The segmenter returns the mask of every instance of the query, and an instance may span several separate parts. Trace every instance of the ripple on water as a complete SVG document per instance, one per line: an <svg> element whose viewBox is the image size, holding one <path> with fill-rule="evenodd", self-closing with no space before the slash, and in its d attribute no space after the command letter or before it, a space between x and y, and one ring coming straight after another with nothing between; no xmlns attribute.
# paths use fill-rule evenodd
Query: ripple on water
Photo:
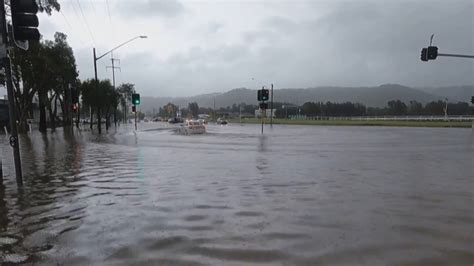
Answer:
<svg viewBox="0 0 474 266"><path fill-rule="evenodd" d="M221 248L211 247L196 246L189 249L186 253L197 255L218 259L225 261L231 261L253 263L268 263L278 261L286 260L289 256L287 254L279 250L252 249Z"/></svg>
<svg viewBox="0 0 474 266"><path fill-rule="evenodd" d="M28 260L28 256L19 254L12 253L10 254L2 254L0 251L0 262L2 265L5 264L20 264L25 262Z"/></svg>
<svg viewBox="0 0 474 266"><path fill-rule="evenodd" d="M182 218L186 221L191 222L192 222L204 220L208 218L208 216L206 215L188 215Z"/></svg>
<svg viewBox="0 0 474 266"><path fill-rule="evenodd" d="M8 245L16 244L14 243L18 242L18 239L17 239L13 237L3 236L2 238L0 235L0 247Z"/></svg>
<svg viewBox="0 0 474 266"><path fill-rule="evenodd" d="M263 214L262 212L248 211L240 211L235 213L236 216L249 217L255 217L262 216Z"/></svg>

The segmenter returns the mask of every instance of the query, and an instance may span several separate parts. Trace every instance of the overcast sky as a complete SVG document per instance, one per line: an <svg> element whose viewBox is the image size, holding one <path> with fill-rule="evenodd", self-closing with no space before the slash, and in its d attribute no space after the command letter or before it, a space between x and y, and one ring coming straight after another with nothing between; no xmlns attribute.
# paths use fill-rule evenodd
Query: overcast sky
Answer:
<svg viewBox="0 0 474 266"><path fill-rule="evenodd" d="M182 96L213 92L220 92L239 87L257 88L263 84L274 83L276 88L307 87L330 85L343 86L374 86L386 83L398 83L411 86L437 86L474 84L474 59L440 58L427 64L420 61L420 49L428 45L430 34L435 33L434 44L440 47L440 52L474 54L474 0L366 1L317 1L250 1L120 0L60 0L62 12L48 16L43 13L40 17L40 31L46 39L52 39L55 31L65 32L74 50L81 79L93 77L92 47L96 47L98 56L136 35L147 35L149 39L139 39L117 50L113 55L120 60L121 72L116 73L116 83L133 82L139 92L148 96ZM106 65L110 65L110 55L98 61L99 78L112 78L111 70L106 70Z"/></svg>

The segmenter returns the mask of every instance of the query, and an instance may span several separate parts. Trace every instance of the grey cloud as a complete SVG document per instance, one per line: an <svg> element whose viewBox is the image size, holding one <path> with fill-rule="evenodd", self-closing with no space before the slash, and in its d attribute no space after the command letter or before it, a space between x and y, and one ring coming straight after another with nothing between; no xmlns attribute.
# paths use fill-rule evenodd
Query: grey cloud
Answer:
<svg viewBox="0 0 474 266"><path fill-rule="evenodd" d="M380 4L375 2L355 3L345 3L335 7L332 12L320 19L295 22L289 19L275 18L264 21L263 26L280 32L279 39L263 47L259 56L261 62L277 64L285 74L279 76L293 81L298 80L307 84L313 81L313 85L364 85L391 82L404 83L408 85L431 85L472 84L474 80L471 74L474 69L473 61L466 60L451 60L444 58L428 64L420 62L419 53L422 47L427 45L428 38L432 31L436 33L435 43L447 51L473 53L474 39L465 34L473 31L473 1L458 1L455 6L450 3L437 3L427 8L426 3L400 2L402 3L388 2ZM279 53L279 59L271 58ZM287 69L290 65L294 69Z"/></svg>
<svg viewBox="0 0 474 266"><path fill-rule="evenodd" d="M474 62L470 60L443 58L427 63L421 62L419 58L420 49L427 44L430 34L435 33L435 43L443 52L474 53L473 1L437 2L431 5L424 1L419 2L407 1L370 1L365 3L343 2L334 6L322 17L312 19L284 16L275 16L264 19L261 24L242 34L240 43L221 45L216 48L203 47L193 47L184 52L178 53L164 61L153 58L152 54L144 54L130 58L122 58L122 69L121 78L136 83L138 88L146 95L166 96L173 95L190 95L200 93L220 91L242 86L256 88L258 84L249 80L252 76L262 81L275 83L279 87L304 87L328 85L343 86L368 86L389 83L398 83L411 86L440 86L474 84ZM209 32L223 30L217 22L209 24ZM102 70L101 76L111 75Z"/></svg>
<svg viewBox="0 0 474 266"><path fill-rule="evenodd" d="M214 34L218 32L224 28L224 24L216 22L213 22L208 25L208 32L212 34Z"/></svg>
<svg viewBox="0 0 474 266"><path fill-rule="evenodd" d="M147 0L143 1L136 0L132 1L121 1L117 3L117 7L119 11L123 16L128 18L151 17L173 17L177 16L182 13L185 9L182 3L177 0Z"/></svg>

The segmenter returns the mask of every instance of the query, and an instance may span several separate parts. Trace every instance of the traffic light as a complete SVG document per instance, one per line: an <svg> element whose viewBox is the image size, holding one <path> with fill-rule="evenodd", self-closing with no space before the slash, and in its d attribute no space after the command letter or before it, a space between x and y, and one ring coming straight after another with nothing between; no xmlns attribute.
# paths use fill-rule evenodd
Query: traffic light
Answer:
<svg viewBox="0 0 474 266"><path fill-rule="evenodd" d="M132 106L132 113L135 113L136 111L136 106Z"/></svg>
<svg viewBox="0 0 474 266"><path fill-rule="evenodd" d="M259 105L260 109L268 109L268 103L260 103Z"/></svg>
<svg viewBox="0 0 474 266"><path fill-rule="evenodd" d="M471 103L474 104L474 96L471 96Z"/></svg>
<svg viewBox="0 0 474 266"><path fill-rule="evenodd" d="M269 100L269 90L267 89L262 89L262 101L266 101Z"/></svg>
<svg viewBox="0 0 474 266"><path fill-rule="evenodd" d="M423 48L421 52L421 61L426 61L424 62L428 61L428 48Z"/></svg>
<svg viewBox="0 0 474 266"><path fill-rule="evenodd" d="M258 101L262 101L262 90L258 90L257 93L257 97Z"/></svg>
<svg viewBox="0 0 474 266"><path fill-rule="evenodd" d="M429 46L427 50L427 59L429 60L433 60L437 58L438 54L438 47L434 46Z"/></svg>
<svg viewBox="0 0 474 266"><path fill-rule="evenodd" d="M78 90L74 87L71 87L71 98L72 104L75 104L79 102L77 91Z"/></svg>
<svg viewBox="0 0 474 266"><path fill-rule="evenodd" d="M140 103L140 94L135 93L133 94L132 95L132 103L135 105L139 105Z"/></svg>
<svg viewBox="0 0 474 266"><path fill-rule="evenodd" d="M38 6L35 0L11 0L11 13L13 29L13 36L15 40L20 41L39 41L40 37L40 34L37 28L39 24L38 17L35 15L38 11Z"/></svg>
<svg viewBox="0 0 474 266"><path fill-rule="evenodd" d="M75 112L77 111L78 107L77 103L73 103L72 106L72 111Z"/></svg>

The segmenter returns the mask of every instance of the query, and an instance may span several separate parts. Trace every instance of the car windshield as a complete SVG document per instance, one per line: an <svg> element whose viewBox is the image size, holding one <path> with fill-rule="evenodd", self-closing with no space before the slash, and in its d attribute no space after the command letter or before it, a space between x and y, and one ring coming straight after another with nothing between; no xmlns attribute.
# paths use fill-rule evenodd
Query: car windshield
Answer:
<svg viewBox="0 0 474 266"><path fill-rule="evenodd" d="M401 265L474 265L474 194L473 163L474 94L474 0L463 0L155 0L0 0L0 265Z"/></svg>

